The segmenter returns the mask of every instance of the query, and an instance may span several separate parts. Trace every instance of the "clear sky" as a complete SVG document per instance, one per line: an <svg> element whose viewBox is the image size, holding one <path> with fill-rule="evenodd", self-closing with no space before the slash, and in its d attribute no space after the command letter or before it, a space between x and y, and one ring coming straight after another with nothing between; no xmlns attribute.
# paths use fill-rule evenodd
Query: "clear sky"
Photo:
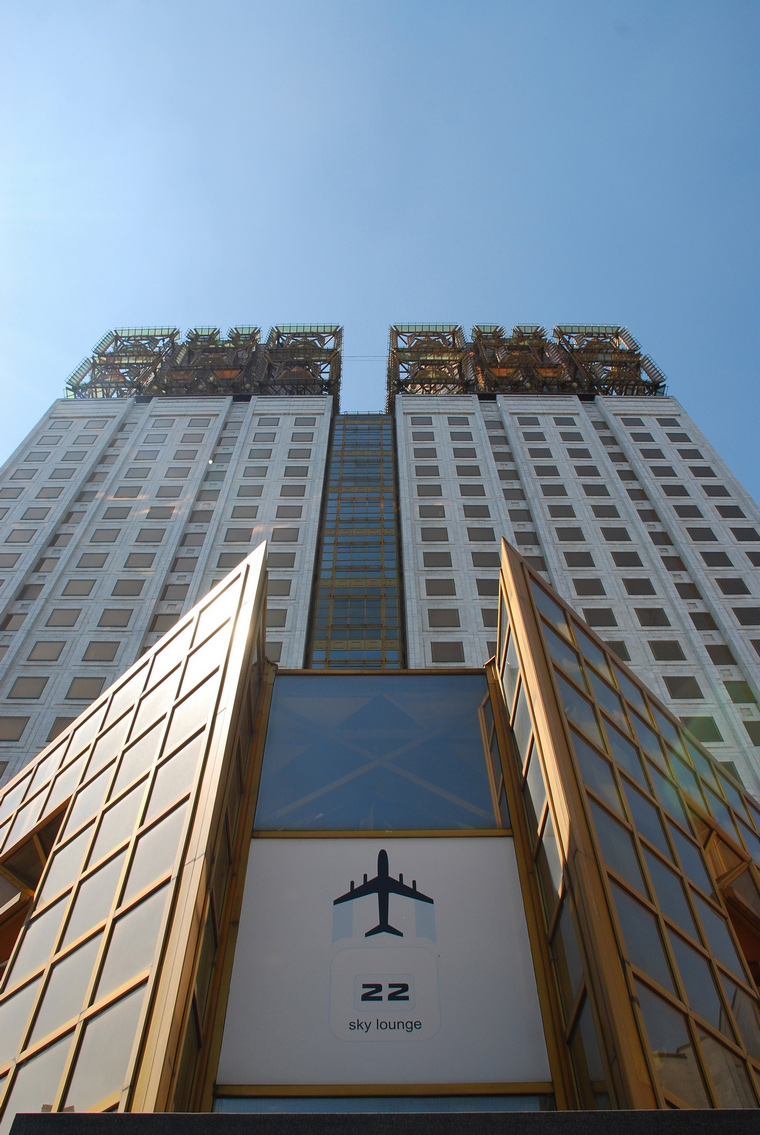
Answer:
<svg viewBox="0 0 760 1135"><path fill-rule="evenodd" d="M759 328L758 243L758 79L760 4L753 0L178 0L5 0L0 7L0 366L0 461L12 451L105 331L114 326L209 325L339 322L345 326L343 409L381 409L389 322L478 323L623 323L669 378L669 391L681 400L756 498L760 496L758 384Z"/></svg>

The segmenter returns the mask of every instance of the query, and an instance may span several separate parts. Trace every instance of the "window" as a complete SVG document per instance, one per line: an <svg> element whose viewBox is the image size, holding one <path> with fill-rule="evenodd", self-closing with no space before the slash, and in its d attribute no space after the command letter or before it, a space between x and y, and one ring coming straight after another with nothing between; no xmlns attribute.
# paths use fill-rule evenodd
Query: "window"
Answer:
<svg viewBox="0 0 760 1135"><path fill-rule="evenodd" d="M147 543L161 543L167 530L163 528L144 528L139 530L136 538L136 542Z"/></svg>
<svg viewBox="0 0 760 1135"><path fill-rule="evenodd" d="M65 608L60 609L53 609L50 614L46 623L47 626L74 626L78 618L81 613L81 609Z"/></svg>
<svg viewBox="0 0 760 1135"><path fill-rule="evenodd" d="M224 541L227 543L233 543L250 542L252 535L252 528L232 527L226 530Z"/></svg>
<svg viewBox="0 0 760 1135"><path fill-rule="evenodd" d="M269 579L268 584L268 594L271 596L286 597L291 594L292 580L288 579Z"/></svg>
<svg viewBox="0 0 760 1135"><path fill-rule="evenodd" d="M658 478L663 478L676 477L677 475L673 467L669 465L664 465L660 466L651 466L651 471L654 476Z"/></svg>
<svg viewBox="0 0 760 1135"><path fill-rule="evenodd" d="M565 551L564 557L568 567L575 568L596 567L591 552L577 552Z"/></svg>
<svg viewBox="0 0 760 1135"><path fill-rule="evenodd" d="M702 631L709 631L717 629L712 616L706 612L690 612L690 617L694 625L695 629Z"/></svg>
<svg viewBox="0 0 760 1135"><path fill-rule="evenodd" d="M735 665L735 659L729 647L723 644L706 644L705 648L713 664L717 666Z"/></svg>
<svg viewBox="0 0 760 1135"><path fill-rule="evenodd" d="M582 596L588 596L605 595L606 593L601 579L573 579L573 584L577 595Z"/></svg>
<svg viewBox="0 0 760 1135"><path fill-rule="evenodd" d="M541 487L542 494L546 497L567 497L567 490L565 486L560 484L542 484Z"/></svg>
<svg viewBox="0 0 760 1135"><path fill-rule="evenodd" d="M722 742L723 738L713 717L699 716L680 717L681 724L698 740L704 743L718 742Z"/></svg>
<svg viewBox="0 0 760 1135"><path fill-rule="evenodd" d="M651 580L647 578L623 578L623 583L628 595L654 595L656 592L653 584Z"/></svg>
<svg viewBox="0 0 760 1135"><path fill-rule="evenodd" d="M425 551L423 554L423 563L425 567L452 567L451 553L447 552L433 552Z"/></svg>
<svg viewBox="0 0 760 1135"><path fill-rule="evenodd" d="M481 472L480 467L477 465L456 465L456 473L458 477L481 477Z"/></svg>
<svg viewBox="0 0 760 1135"><path fill-rule="evenodd" d="M270 552L267 557L267 568L278 568L285 569L295 567L295 553Z"/></svg>
<svg viewBox="0 0 760 1135"><path fill-rule="evenodd" d="M90 543L113 543L117 540L121 530L118 528L99 528L94 530L90 538Z"/></svg>
<svg viewBox="0 0 760 1135"><path fill-rule="evenodd" d="M750 594L749 590L744 580L740 578L716 578L716 582L723 594L728 595L745 595Z"/></svg>
<svg viewBox="0 0 760 1135"><path fill-rule="evenodd" d="M643 419L639 417L621 417L621 421L623 425L630 426L644 426Z"/></svg>
<svg viewBox="0 0 760 1135"><path fill-rule="evenodd" d="M604 627L617 626L617 622L614 614L611 609L591 609L583 608L583 617L590 626Z"/></svg>
<svg viewBox="0 0 760 1135"><path fill-rule="evenodd" d="M686 519L703 518L704 515L699 507L695 505L675 505L675 513L682 519Z"/></svg>
<svg viewBox="0 0 760 1135"><path fill-rule="evenodd" d="M163 485L158 487L156 494L157 498L164 499L175 499L181 497L181 488L178 486ZM199 497L203 495L200 493Z"/></svg>
<svg viewBox="0 0 760 1135"><path fill-rule="evenodd" d="M111 661L115 658L118 648L118 642L114 641L104 641L92 640L88 645L83 655L83 661Z"/></svg>
<svg viewBox="0 0 760 1135"><path fill-rule="evenodd" d="M665 662L686 660L681 644L674 640L650 640L648 643L653 656L656 660Z"/></svg>
<svg viewBox="0 0 760 1135"><path fill-rule="evenodd" d="M8 699L38 699L41 695L48 682L48 677L40 676L18 677L9 692Z"/></svg>
<svg viewBox="0 0 760 1135"><path fill-rule="evenodd" d="M415 476L420 477L439 477L440 475L439 466L435 465L415 465Z"/></svg>
<svg viewBox="0 0 760 1135"><path fill-rule="evenodd" d="M433 527L424 527L420 529L420 538L422 542L448 542L449 537L447 528L443 527L431 528Z"/></svg>
<svg viewBox="0 0 760 1135"><path fill-rule="evenodd" d="M424 415L411 415L411 425L432 425L432 417Z"/></svg>
<svg viewBox="0 0 760 1135"><path fill-rule="evenodd" d="M598 469L595 465L578 465L574 467L577 477L597 477L601 476Z"/></svg>
<svg viewBox="0 0 760 1135"><path fill-rule="evenodd" d="M754 704L757 700L748 684L744 681L724 681L724 685L731 700L734 704Z"/></svg>
<svg viewBox="0 0 760 1135"><path fill-rule="evenodd" d="M701 700L703 696L700 686L694 676L676 676L664 675L664 681L670 695L675 700Z"/></svg>
<svg viewBox="0 0 760 1135"><path fill-rule="evenodd" d="M755 542L760 541L760 535L754 527L738 528L732 528L730 530L735 539L739 542Z"/></svg>
<svg viewBox="0 0 760 1135"><path fill-rule="evenodd" d="M555 477L559 477L559 471L557 466L553 465L535 465L534 469L536 477L540 478Z"/></svg>
<svg viewBox="0 0 760 1135"><path fill-rule="evenodd" d="M448 416L447 419L448 424L452 426L457 426L462 425L466 426L470 424L469 417L465 416Z"/></svg>
<svg viewBox="0 0 760 1135"><path fill-rule="evenodd" d="M209 524L213 518L213 510L209 508L205 508L203 509L193 510L190 515L189 522L195 524Z"/></svg>
<svg viewBox="0 0 760 1135"><path fill-rule="evenodd" d="M101 677L78 677L73 679L65 696L67 700L76 700L91 701L98 697L105 683L105 678Z"/></svg>
<svg viewBox="0 0 760 1135"><path fill-rule="evenodd" d="M753 566L760 567L760 552L752 551L747 551L746 554L749 561Z"/></svg>
<svg viewBox="0 0 760 1135"><path fill-rule="evenodd" d="M0 624L0 630L13 631L20 628L27 615L15 613L17 614L9 614L5 616Z"/></svg>
<svg viewBox="0 0 760 1135"><path fill-rule="evenodd" d="M296 416L294 422L295 425L308 426L314 426L316 423L316 416Z"/></svg>
<svg viewBox="0 0 760 1135"><path fill-rule="evenodd" d="M442 489L441 485L431 484L417 484L417 497L442 497Z"/></svg>
<svg viewBox="0 0 760 1135"><path fill-rule="evenodd" d="M298 542L300 531L298 528L278 527L272 528L271 542Z"/></svg>
<svg viewBox="0 0 760 1135"><path fill-rule="evenodd" d="M670 626L670 622L664 609L658 608L635 608L635 612L639 622L642 627L666 627Z"/></svg>
<svg viewBox="0 0 760 1135"><path fill-rule="evenodd" d="M555 519L574 518L576 515L573 505L548 505L549 516ZM514 520L513 512L511 509L510 514L510 519ZM530 514L528 511L525 518L530 519Z"/></svg>
<svg viewBox="0 0 760 1135"><path fill-rule="evenodd" d="M273 627L280 628L285 627L286 623L287 613L287 609L278 609L268 608L266 615L266 623L269 628Z"/></svg>
<svg viewBox="0 0 760 1135"><path fill-rule="evenodd" d="M471 542L495 542L496 538L494 529L490 527L467 527L468 540Z"/></svg>
<svg viewBox="0 0 760 1135"><path fill-rule="evenodd" d="M29 529L13 528L6 538L5 543L28 543L36 533L36 529Z"/></svg>
<svg viewBox="0 0 760 1135"><path fill-rule="evenodd" d="M665 496L672 497L688 497L689 494L685 486L678 484L667 484L662 486L662 489Z"/></svg>
<svg viewBox="0 0 760 1135"><path fill-rule="evenodd" d="M701 596L696 586L691 582L686 581L684 582L676 582L675 585L677 591L680 597L684 599L700 599Z"/></svg>
<svg viewBox="0 0 760 1135"><path fill-rule="evenodd" d="M123 499L126 498L137 498L140 493L140 486L121 486L116 489L115 497Z"/></svg>
<svg viewBox="0 0 760 1135"><path fill-rule="evenodd" d="M62 593L65 596L87 596L91 593L96 581L92 579L72 579L67 582Z"/></svg>
<svg viewBox="0 0 760 1135"><path fill-rule="evenodd" d="M151 568L156 555L152 553L130 553L127 557L124 564L124 568Z"/></svg>
<svg viewBox="0 0 760 1135"><path fill-rule="evenodd" d="M44 520L50 511L50 508L36 507L28 507L21 517L22 520L33 521ZM7 509L2 509L2 515L4 516L9 510Z"/></svg>
<svg viewBox="0 0 760 1135"><path fill-rule="evenodd" d="M431 628L450 627L460 627L460 617L459 610L454 608L428 609L428 623Z"/></svg>
<svg viewBox="0 0 760 1135"><path fill-rule="evenodd" d="M472 433L468 431L461 431L450 431L450 437L451 441L473 441Z"/></svg>
<svg viewBox="0 0 760 1135"><path fill-rule="evenodd" d="M477 591L480 596L498 596L498 579L489 579L477 578L476 583Z"/></svg>
<svg viewBox="0 0 760 1135"><path fill-rule="evenodd" d="M0 741L19 741L29 720L29 717L13 716L0 716Z"/></svg>
<svg viewBox="0 0 760 1135"><path fill-rule="evenodd" d="M145 580L122 579L116 581L111 594L115 596L139 596L144 585Z"/></svg>
<svg viewBox="0 0 760 1135"><path fill-rule="evenodd" d="M626 551L614 551L610 553L616 566L621 568L632 567L644 567L638 552Z"/></svg>
<svg viewBox="0 0 760 1135"><path fill-rule="evenodd" d="M753 626L760 625L760 607L746 607L742 608L733 608L734 614L741 626Z"/></svg>
<svg viewBox="0 0 760 1135"><path fill-rule="evenodd" d="M609 542L630 542L631 537L627 529L623 527L609 527L601 526L601 532L605 540Z"/></svg>
<svg viewBox="0 0 760 1135"><path fill-rule="evenodd" d="M464 484L460 483L459 488L460 496L465 497L483 497L486 495L485 488L482 484Z"/></svg>
<svg viewBox="0 0 760 1135"><path fill-rule="evenodd" d="M231 569L235 567L246 558L246 553L221 553L218 558L217 567L222 568ZM268 559L268 566L271 565L271 553Z"/></svg>
<svg viewBox="0 0 760 1135"><path fill-rule="evenodd" d="M150 470L148 466L139 466L141 467L132 466L127 469L124 475L125 479L145 479L148 477Z"/></svg>
<svg viewBox="0 0 760 1135"><path fill-rule="evenodd" d="M725 498L730 496L728 489L722 485L703 485L701 487L706 496L713 498Z"/></svg>
<svg viewBox="0 0 760 1135"><path fill-rule="evenodd" d="M170 519L174 512L174 506L153 506L148 509L147 515L147 519L152 520Z"/></svg>
<svg viewBox="0 0 760 1135"><path fill-rule="evenodd" d="M556 527L555 530L558 541L563 542L583 542L585 538L581 527Z"/></svg>
<svg viewBox="0 0 760 1135"><path fill-rule="evenodd" d="M50 641L42 640L35 643L28 656L28 661L57 661L59 658L65 644L63 641Z"/></svg>
<svg viewBox="0 0 760 1135"><path fill-rule="evenodd" d="M112 520L122 520L129 517L131 510L131 506L112 506L105 509L103 515L103 519Z"/></svg>
<svg viewBox="0 0 760 1135"><path fill-rule="evenodd" d="M462 641L440 641L431 643L431 660L434 662L443 662L460 663L464 662L464 650Z"/></svg>
<svg viewBox="0 0 760 1135"><path fill-rule="evenodd" d="M500 556L498 552L482 552L472 551L471 556L473 567L498 568L500 564ZM448 553L443 554L448 556Z"/></svg>
<svg viewBox="0 0 760 1135"><path fill-rule="evenodd" d="M108 627L126 627L129 623L133 610L124 608L119 608L115 609L104 609L97 626Z"/></svg>
<svg viewBox="0 0 760 1135"><path fill-rule="evenodd" d="M190 418L187 424L191 427L209 427L211 419L207 417L206 418L200 417Z"/></svg>

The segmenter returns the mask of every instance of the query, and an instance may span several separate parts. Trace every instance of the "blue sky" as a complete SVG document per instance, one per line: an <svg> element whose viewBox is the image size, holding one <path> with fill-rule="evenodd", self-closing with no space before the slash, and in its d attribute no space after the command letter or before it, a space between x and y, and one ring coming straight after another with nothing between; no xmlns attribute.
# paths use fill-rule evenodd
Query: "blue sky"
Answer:
<svg viewBox="0 0 760 1135"><path fill-rule="evenodd" d="M345 328L343 409L381 409L389 322L519 323L597 322L626 324L669 378L669 386L757 498L760 494L758 461L758 67L760 8L756 0L467 0L247 0L6 0L0 11L0 380L3 398L0 460L11 452L104 332L112 326L273 324L279 322L341 322Z"/></svg>

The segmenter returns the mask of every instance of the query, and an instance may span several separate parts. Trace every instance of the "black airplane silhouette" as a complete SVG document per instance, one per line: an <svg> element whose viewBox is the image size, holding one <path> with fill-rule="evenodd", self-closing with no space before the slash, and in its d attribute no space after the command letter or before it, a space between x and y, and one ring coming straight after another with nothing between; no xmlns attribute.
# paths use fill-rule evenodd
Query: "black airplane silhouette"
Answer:
<svg viewBox="0 0 760 1135"><path fill-rule="evenodd" d="M402 873L395 879L389 875L387 852L383 849L378 853L377 866L377 876L368 882L366 873L361 885L356 888L352 879L349 892L334 900L334 906L366 895L377 894L379 924L364 934L366 938L383 932L403 937L403 933L388 923L389 895L393 893L427 903L433 904L434 900L418 891L415 879L410 887L404 883Z"/></svg>

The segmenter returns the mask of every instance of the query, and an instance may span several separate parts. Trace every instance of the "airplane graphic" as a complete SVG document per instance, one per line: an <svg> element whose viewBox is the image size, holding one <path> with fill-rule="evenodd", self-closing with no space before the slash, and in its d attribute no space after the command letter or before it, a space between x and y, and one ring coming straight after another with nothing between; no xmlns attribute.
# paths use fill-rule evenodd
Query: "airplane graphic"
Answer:
<svg viewBox="0 0 760 1135"><path fill-rule="evenodd" d="M356 886L352 879L349 892L334 900L333 906L375 893L378 900L378 925L365 933L365 937L373 936L382 933L387 933L403 937L403 933L390 925L388 920L389 898L390 893L412 898L418 901L433 904L434 900L417 890L416 880L412 880L412 886L404 885L402 873L396 879L389 875L387 852L383 849L378 853L376 877L369 881L365 872L362 885Z"/></svg>

